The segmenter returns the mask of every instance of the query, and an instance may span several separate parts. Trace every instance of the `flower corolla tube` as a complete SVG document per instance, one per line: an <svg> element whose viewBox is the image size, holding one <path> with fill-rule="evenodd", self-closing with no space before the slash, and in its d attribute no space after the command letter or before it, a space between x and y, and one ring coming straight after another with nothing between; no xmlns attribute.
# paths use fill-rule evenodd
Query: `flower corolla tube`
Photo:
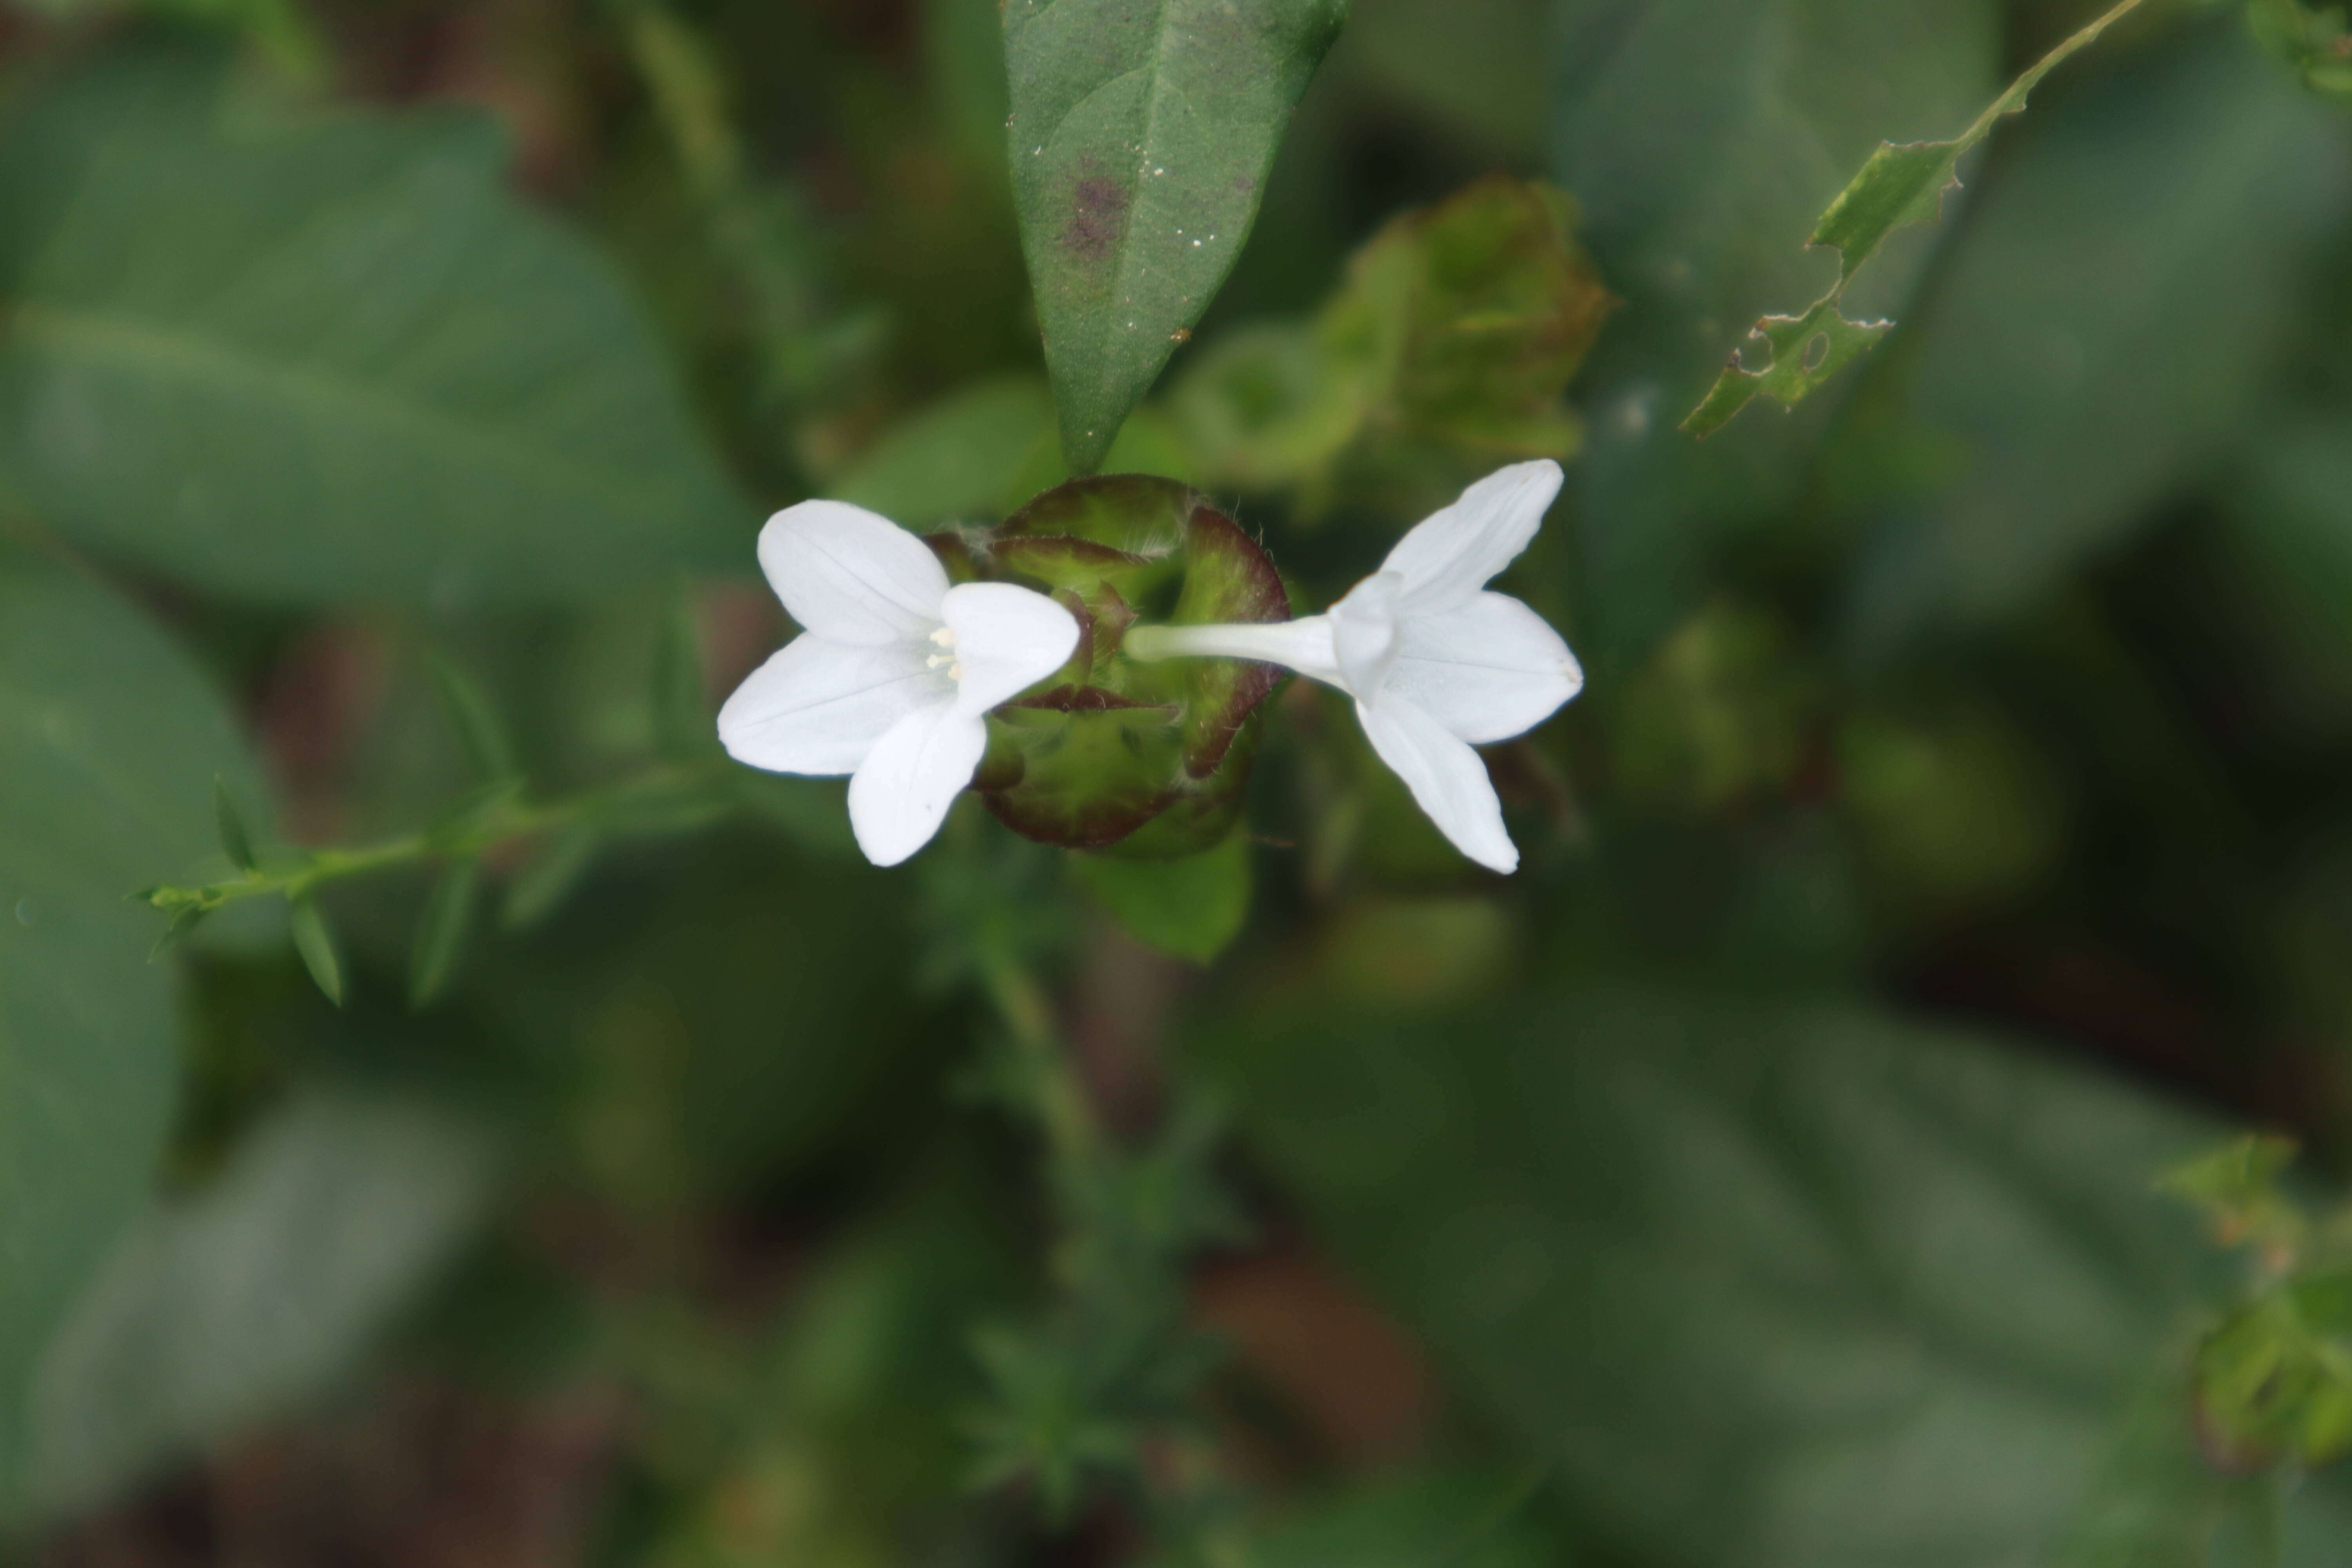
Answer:
<svg viewBox="0 0 2352 1568"><path fill-rule="evenodd" d="M1457 500L1408 531L1377 571L1321 615L1273 624L1133 627L1127 636L1127 652L1139 658L1214 656L1276 663L1349 694L1373 751L1403 780L1418 805L1453 844L1473 861L1504 874L1519 862L1486 766L1473 747L1513 739L1540 723L1580 691L1583 673L1563 638L1528 605L1484 586L1527 548L1562 483L1555 462L1539 460L1507 467L1471 485Z"/></svg>

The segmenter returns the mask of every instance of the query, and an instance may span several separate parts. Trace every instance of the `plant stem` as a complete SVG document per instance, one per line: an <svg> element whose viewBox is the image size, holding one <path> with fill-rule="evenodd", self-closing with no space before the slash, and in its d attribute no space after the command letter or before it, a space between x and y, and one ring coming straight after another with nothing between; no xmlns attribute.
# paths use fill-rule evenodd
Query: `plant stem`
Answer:
<svg viewBox="0 0 2352 1568"><path fill-rule="evenodd" d="M724 776L716 761L661 763L614 784L554 801L534 802L525 796L520 780L492 786L472 809L460 812L452 821L364 847L298 851L295 863L278 869L255 869L230 880L192 888L163 886L140 896L157 908L172 912L205 913L243 900L277 895L299 901L326 885L423 862L475 858L502 844L534 837L553 829L616 816L672 795L688 796Z"/></svg>
<svg viewBox="0 0 2352 1568"><path fill-rule="evenodd" d="M1105 1133L1055 1025L1051 1002L1043 986L1001 941L991 939L982 942L981 969L983 984L1037 1090L1036 1110L1058 1172L1067 1176L1081 1172L1103 1152Z"/></svg>
<svg viewBox="0 0 2352 1568"><path fill-rule="evenodd" d="M2056 46L2014 81L2009 89L1985 110L1958 141L1970 147L1989 134L1995 123L2005 115L2022 110L2032 91L2061 64L2098 39L2109 28L2143 4L2145 0L2121 0L2118 4Z"/></svg>

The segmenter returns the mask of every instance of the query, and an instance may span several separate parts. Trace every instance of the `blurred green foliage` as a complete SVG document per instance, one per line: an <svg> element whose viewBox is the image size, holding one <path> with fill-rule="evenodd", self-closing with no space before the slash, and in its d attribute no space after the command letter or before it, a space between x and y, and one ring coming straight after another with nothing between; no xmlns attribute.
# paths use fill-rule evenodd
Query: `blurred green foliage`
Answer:
<svg viewBox="0 0 2352 1568"><path fill-rule="evenodd" d="M1942 142L2104 8L2070 0L1298 0L1255 36L1208 4L995 0L27 0L0 26L0 1486L9 1561L921 1564L2336 1568L2352 1551L2352 1343L2342 1182L2352 1027L2352 160L2337 6L2150 1L1969 148ZM759 516L810 494L850 499L1087 610L1220 620L1329 604L1467 479L1537 454L1568 463L1568 494L1501 585L1561 626L1592 679L1561 720L1486 754L1525 866L1508 883L1465 867L1369 750L1339 694L1229 665L1132 667L1082 646L1060 705L1003 713L982 793L901 872L858 861L835 782L751 776L716 753L715 704L791 631L753 579ZM1702 445L1676 430L1760 315L1822 296L1899 326L1785 417L1755 410ZM1931 142L1846 206L1847 268L1805 241L1880 144ZM1053 837L1108 804L1124 857L1043 847L989 815Z"/></svg>

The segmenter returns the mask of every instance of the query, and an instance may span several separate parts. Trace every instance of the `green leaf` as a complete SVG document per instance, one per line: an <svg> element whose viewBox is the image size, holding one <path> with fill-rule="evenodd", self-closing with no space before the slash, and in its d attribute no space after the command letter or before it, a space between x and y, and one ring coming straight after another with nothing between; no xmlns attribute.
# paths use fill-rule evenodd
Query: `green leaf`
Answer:
<svg viewBox="0 0 2352 1568"><path fill-rule="evenodd" d="M2000 90L2006 8L1990 0L1565 0L1559 12L1564 45L1556 169L1582 208L1581 236L1612 290L1625 300L1578 384L1588 438L1570 480L1578 497L1578 649L1592 668L1636 662L1705 598L1722 546L1782 518L1803 495L1832 412L1826 402L1807 405L1790 421L1748 422L1696 445L1675 423L1702 397L1759 315L1821 294L1835 273L1830 258L1803 248L1823 209L1885 138L1948 135ZM1925 269L1928 231L1902 233L1855 286L1848 303L1856 314L1900 314Z"/></svg>
<svg viewBox="0 0 2352 1568"><path fill-rule="evenodd" d="M376 1092L311 1089L277 1110L237 1148L225 1172L197 1194L160 1207L124 1239L45 1356L33 1398L33 1502L45 1512L86 1508L121 1491L168 1462L290 1408L326 1389L379 1336L477 1223L494 1185L496 1150L482 1128L445 1108Z"/></svg>
<svg viewBox="0 0 2352 1568"><path fill-rule="evenodd" d="M1079 854L1069 861L1073 873L1131 935L1151 946L1196 963L1210 963L1240 932L1249 911L1252 880L1246 835L1235 832L1213 850L1183 858L1161 861L1137 861Z"/></svg>
<svg viewBox="0 0 2352 1568"><path fill-rule="evenodd" d="M989 380L941 398L895 426L866 449L831 489L835 497L869 509L907 527L920 530L957 521L995 521L1003 512L1018 475L1041 443L1050 440L1054 421L1052 399L1045 384L1032 374Z"/></svg>
<svg viewBox="0 0 2352 1568"><path fill-rule="evenodd" d="M427 657L435 687L475 769L486 782L496 784L515 779L520 773L516 751L505 722L486 690L468 670L447 656L436 650Z"/></svg>
<svg viewBox="0 0 2352 1568"><path fill-rule="evenodd" d="M1896 228L1936 220L1947 192L1958 187L1957 163L1988 136L2000 118L2024 110L2031 92L2048 74L2140 5L2142 0L2125 0L2065 39L2025 72L1964 132L1952 141L1882 144L1825 212L1807 243L1840 251L1841 271L1830 292L1801 317L1767 316L1752 331L1770 348L1770 363L1752 370L1735 359L1696 410L1684 422L1683 428L1702 438L1722 428L1759 392L1791 407L1865 350L1893 324L1848 321L1840 306L1845 290Z"/></svg>
<svg viewBox="0 0 2352 1568"><path fill-rule="evenodd" d="M257 861L246 826L225 778L216 775L214 782L214 805L219 841L225 855L236 869L250 875L257 870Z"/></svg>
<svg viewBox="0 0 2352 1568"><path fill-rule="evenodd" d="M1535 1451L1604 1531L1664 1561L1753 1568L1846 1568L2033 1563L2068 1532L2143 1388L2159 1380L2189 1315L2219 1282L2189 1215L2150 1184L2212 1138L2208 1126L2135 1089L1996 1043L1838 1004L1796 1005L1587 984L1427 1019L1307 1005L1201 1031L1192 1043L1223 1079L1261 1156L1304 1198L1330 1244L1459 1371L1463 1390Z"/></svg>
<svg viewBox="0 0 2352 1568"><path fill-rule="evenodd" d="M142 1202L169 1122L177 1063L173 966L146 962L164 923L156 912L125 899L131 889L165 879L215 880L223 872L208 797L216 778L247 801L267 798L224 704L190 660L134 608L56 562L0 543L0 792L7 820L0 835L0 1512L22 1477L21 1415L29 1368L67 1304Z"/></svg>
<svg viewBox="0 0 2352 1568"><path fill-rule="evenodd" d="M1291 111L1346 16L1346 0L1263 0L1244 8L1223 0L1007 0L1003 16L1012 110L1007 140L1018 214L1067 457L1074 473L1095 471L1127 417L1213 298L1241 251Z"/></svg>
<svg viewBox="0 0 2352 1568"><path fill-rule="evenodd" d="M500 920L510 930L527 929L546 918L580 882L604 845L604 835L595 828L576 824L558 833L536 852L509 885Z"/></svg>
<svg viewBox="0 0 2352 1568"><path fill-rule="evenodd" d="M289 914L290 935L307 971L322 994L340 1008L345 997L341 965L334 938L315 900L306 894L292 900Z"/></svg>
<svg viewBox="0 0 2352 1568"><path fill-rule="evenodd" d="M46 87L0 133L0 283L13 305L0 340L0 455L31 508L76 542L234 597L296 602L386 598L444 607L597 595L683 567L740 569L749 557L749 517L691 424L670 372L610 268L582 239L519 204L507 189L505 148L485 121L467 113L300 113L236 89L218 51L155 44L120 50Z"/></svg>
<svg viewBox="0 0 2352 1568"><path fill-rule="evenodd" d="M422 1010L443 995L462 958L465 941L471 928L479 884L479 864L469 858L452 864L436 883L420 921L411 965L411 1005Z"/></svg>
<svg viewBox="0 0 2352 1568"><path fill-rule="evenodd" d="M1942 495L1897 509L1860 558L1850 612L1870 647L2011 615L2160 513L2164 500L2203 478L2242 436L2265 380L2306 330L2307 279L2328 254L2347 192L2337 111L2297 89L2228 18L2214 18L2023 121L1943 271L1933 312L1917 322L1907 406L1916 431L1951 454ZM1881 432L1847 432L1856 447L1886 439Z"/></svg>

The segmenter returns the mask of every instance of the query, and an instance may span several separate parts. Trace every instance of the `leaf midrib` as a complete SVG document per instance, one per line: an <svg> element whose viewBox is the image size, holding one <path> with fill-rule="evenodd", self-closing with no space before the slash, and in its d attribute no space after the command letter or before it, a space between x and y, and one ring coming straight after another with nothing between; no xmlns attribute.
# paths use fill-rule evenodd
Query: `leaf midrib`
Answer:
<svg viewBox="0 0 2352 1568"><path fill-rule="evenodd" d="M254 393L298 412L324 408L337 423L363 427L389 426L408 433L416 446L458 451L484 467L506 472L530 485L568 493L601 509L610 509L617 497L652 507L665 488L646 485L625 469L592 470L585 462L553 458L524 442L482 433L483 419L466 419L418 401L394 396L358 380L325 373L312 365L266 357L228 342L124 315L111 315L45 302L25 301L12 310L7 330L16 342L46 345L53 353L139 366L162 380Z"/></svg>

